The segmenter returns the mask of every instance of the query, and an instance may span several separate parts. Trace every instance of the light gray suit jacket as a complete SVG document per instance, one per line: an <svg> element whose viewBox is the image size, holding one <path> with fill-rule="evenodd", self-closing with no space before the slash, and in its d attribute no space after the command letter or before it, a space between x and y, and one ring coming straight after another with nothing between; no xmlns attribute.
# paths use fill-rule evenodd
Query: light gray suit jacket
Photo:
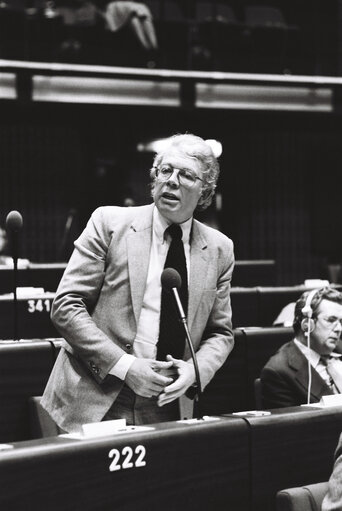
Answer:
<svg viewBox="0 0 342 511"><path fill-rule="evenodd" d="M341 433L339 440L337 448L335 454L335 461L333 470L329 480L328 488L328 492L323 500L322 507L322 511L341 511L342 507L342 435Z"/></svg>
<svg viewBox="0 0 342 511"><path fill-rule="evenodd" d="M135 338L145 290L152 236L153 204L145 206L129 208L113 207L100 207L93 213L84 231L75 243L75 248L56 293L52 309L52 321L66 341L57 359L46 388L41 403L59 426L67 431L78 431L83 423L100 421L112 405L121 389L124 382L108 373L124 353L131 352ZM231 321L230 284L234 263L233 242L220 232L194 220L191 235L188 323L192 339L197 355L202 387L206 386L233 348L233 338ZM183 396L180 401L181 417L192 417L193 402ZM190 359L190 352L186 346L184 360Z"/></svg>

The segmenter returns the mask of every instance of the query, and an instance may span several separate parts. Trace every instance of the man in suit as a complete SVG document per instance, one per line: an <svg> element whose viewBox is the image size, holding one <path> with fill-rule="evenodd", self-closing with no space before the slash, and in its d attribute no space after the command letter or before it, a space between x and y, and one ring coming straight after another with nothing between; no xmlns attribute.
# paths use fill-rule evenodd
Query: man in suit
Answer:
<svg viewBox="0 0 342 511"><path fill-rule="evenodd" d="M211 203L219 172L218 162L209 145L199 137L188 134L172 136L165 149L156 155L151 171L153 204L137 207L100 207L92 215L84 231L75 242L75 248L57 291L52 310L52 320L66 341L56 361L41 402L60 428L68 432L81 430L81 424L125 417L128 424L141 424L192 417L193 402L190 398L195 385L195 371L189 348L185 345L184 332L179 332L179 319L165 312L165 294L161 288L160 277L172 247L177 244L185 273L180 293L181 297L188 296L183 306L188 309L188 324L197 357L202 389L206 386L233 348L230 297L230 284L234 262L232 241L220 232L193 219L194 209L204 209ZM181 234L170 235L169 227ZM169 343L165 349L165 337Z"/></svg>
<svg viewBox="0 0 342 511"><path fill-rule="evenodd" d="M322 511L337 511L342 509L342 435L341 433L339 440L337 448L335 454L335 461L333 471L330 477L328 485L328 491L323 500L322 505Z"/></svg>
<svg viewBox="0 0 342 511"><path fill-rule="evenodd" d="M342 294L333 288L327 287L311 292L305 292L296 303L294 320L293 325L295 338L281 347L270 359L261 371L262 404L266 408L297 406L308 402L309 362L311 370L311 382L310 403L319 402L322 396L342 392L342 366L341 355L335 351L340 338L342 327Z"/></svg>

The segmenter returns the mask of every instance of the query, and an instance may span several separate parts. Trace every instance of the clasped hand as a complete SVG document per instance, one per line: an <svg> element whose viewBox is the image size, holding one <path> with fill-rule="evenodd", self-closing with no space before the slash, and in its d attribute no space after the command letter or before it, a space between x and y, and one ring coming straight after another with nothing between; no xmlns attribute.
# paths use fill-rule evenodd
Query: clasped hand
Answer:
<svg viewBox="0 0 342 511"><path fill-rule="evenodd" d="M126 375L125 382L135 393L143 397L149 398L153 396L158 396L158 406L162 406L173 401L183 395L186 391L195 381L195 374L193 365L182 360L176 359L168 354L166 362L159 361L151 359L137 359L133 362Z"/></svg>
<svg viewBox="0 0 342 511"><path fill-rule="evenodd" d="M164 387L158 398L158 406L162 406L175 400L182 396L186 391L195 381L195 372L194 367L192 364L180 359L176 359L169 355L167 357L167 361L172 363L172 368L176 369L178 376L174 382Z"/></svg>

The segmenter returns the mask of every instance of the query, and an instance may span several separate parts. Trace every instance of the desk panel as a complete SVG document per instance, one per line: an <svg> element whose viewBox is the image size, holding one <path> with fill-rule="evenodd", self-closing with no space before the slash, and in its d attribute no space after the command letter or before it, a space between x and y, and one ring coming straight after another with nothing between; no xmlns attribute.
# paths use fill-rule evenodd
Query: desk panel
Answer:
<svg viewBox="0 0 342 511"><path fill-rule="evenodd" d="M31 434L29 420L28 397L36 395L41 395L44 389L62 341L57 340L53 342L34 340L35 341L0 342L0 442L5 442L29 439Z"/></svg>
<svg viewBox="0 0 342 511"><path fill-rule="evenodd" d="M0 477L4 491L0 493L0 509L31 510L38 509L84 511L114 511L151 511L226 510L248 510L249 499L248 488L249 467L248 462L248 427L242 419L222 419L218 421L189 425L170 423L158 424L154 431L118 435L95 440L80 441L63 439L59 437L17 444L13 450L0 452ZM133 454L129 461L133 466L112 471L108 468L123 467L128 452ZM138 452L144 452L140 461L146 462L144 466L137 466ZM114 464L116 455L119 460Z"/></svg>
<svg viewBox="0 0 342 511"><path fill-rule="evenodd" d="M18 268L17 283L18 287L43 287L45 291L55 292L57 288L66 267L66 263L29 263L29 268ZM6 266L0 266L0 294L8 293L13 291L13 269Z"/></svg>
<svg viewBox="0 0 342 511"><path fill-rule="evenodd" d="M330 408L298 407L273 410L271 416L248 418L246 420L250 427L252 507L253 511L275 511L275 496L278 490L328 480L332 470L333 462L333 457L342 428L342 406Z"/></svg>
<svg viewBox="0 0 342 511"><path fill-rule="evenodd" d="M305 289L299 286L284 288L231 288L232 320L234 328L271 326L282 308L288 303L298 298ZM20 338L55 337L59 335L50 319L51 306L55 293L44 293L43 295L24 298L18 298L18 333ZM13 338L13 299L6 296L0 296L0 339L9 339Z"/></svg>
<svg viewBox="0 0 342 511"><path fill-rule="evenodd" d="M53 293L44 293L44 295L34 296L23 298L18 298L17 303L17 311L18 337L25 339L58 337L59 334L51 322L50 315L51 307L54 295ZM5 296L0 296L0 339L13 339L14 333L13 319L14 315L14 310L13 299Z"/></svg>
<svg viewBox="0 0 342 511"><path fill-rule="evenodd" d="M242 286L246 287L257 286L272 286L276 285L276 265L275 260L236 260L232 280L232 286Z"/></svg>

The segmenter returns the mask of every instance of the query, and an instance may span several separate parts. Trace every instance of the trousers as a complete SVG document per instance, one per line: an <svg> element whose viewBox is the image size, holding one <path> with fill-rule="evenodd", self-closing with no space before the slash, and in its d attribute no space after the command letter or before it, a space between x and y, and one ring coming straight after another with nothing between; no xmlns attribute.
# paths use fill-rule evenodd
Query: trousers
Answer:
<svg viewBox="0 0 342 511"><path fill-rule="evenodd" d="M180 416L178 400L176 400L162 407L157 406L157 397L146 398L135 394L125 383L117 398L102 420L126 419L126 425L142 425L179 420Z"/></svg>

